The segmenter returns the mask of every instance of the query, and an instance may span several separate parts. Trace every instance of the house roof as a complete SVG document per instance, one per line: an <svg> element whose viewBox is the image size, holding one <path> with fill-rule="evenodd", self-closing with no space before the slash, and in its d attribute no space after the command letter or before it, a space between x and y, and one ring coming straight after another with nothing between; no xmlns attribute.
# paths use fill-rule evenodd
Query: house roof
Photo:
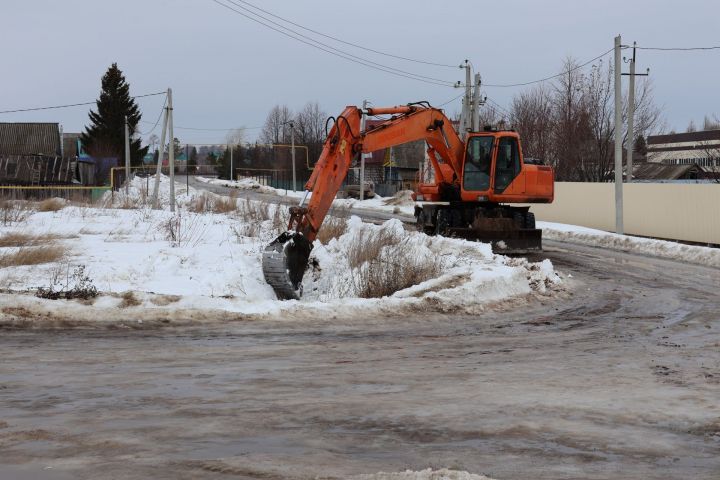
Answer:
<svg viewBox="0 0 720 480"><path fill-rule="evenodd" d="M60 155L60 131L58 123L0 123L0 154L11 155L35 155L39 154L48 155Z"/></svg>
<svg viewBox="0 0 720 480"><path fill-rule="evenodd" d="M669 165L657 163L640 163L633 166L633 178L640 180L677 180L683 178L689 173L695 173L704 171L701 167L696 164L684 165Z"/></svg>
<svg viewBox="0 0 720 480"><path fill-rule="evenodd" d="M705 131L688 132L682 133L648 136L647 141L647 145L668 144L673 143L696 142L720 141L720 130L703 130Z"/></svg>

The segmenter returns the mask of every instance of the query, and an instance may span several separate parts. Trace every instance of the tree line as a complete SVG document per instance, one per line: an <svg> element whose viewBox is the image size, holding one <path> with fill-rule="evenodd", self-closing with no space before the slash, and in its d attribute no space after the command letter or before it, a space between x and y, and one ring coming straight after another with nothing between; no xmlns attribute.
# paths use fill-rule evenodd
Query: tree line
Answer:
<svg viewBox="0 0 720 480"><path fill-rule="evenodd" d="M586 73L582 72L577 61L572 58L566 58L563 67L564 74L549 83L538 84L515 95L507 113L490 107L485 108L482 117L486 124L510 125L520 133L525 156L541 159L554 167L557 181L597 182L610 181L614 166L615 119L614 114L614 78L612 65L605 65L601 60ZM645 152L645 137L663 128L661 110L654 101L652 82L648 79L636 82L635 107L635 151L642 157ZM628 99L626 91L622 103L622 128L623 152L628 142L627 122L628 110Z"/></svg>

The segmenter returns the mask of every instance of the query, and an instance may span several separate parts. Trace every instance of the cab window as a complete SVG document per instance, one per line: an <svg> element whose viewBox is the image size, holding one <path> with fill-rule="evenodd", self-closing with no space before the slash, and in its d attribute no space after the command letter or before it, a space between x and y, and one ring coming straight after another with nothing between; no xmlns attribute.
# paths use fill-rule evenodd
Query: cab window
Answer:
<svg viewBox="0 0 720 480"><path fill-rule="evenodd" d="M467 147L463 179L463 189L470 191L484 191L490 189L491 161L494 136L476 136L470 138Z"/></svg>

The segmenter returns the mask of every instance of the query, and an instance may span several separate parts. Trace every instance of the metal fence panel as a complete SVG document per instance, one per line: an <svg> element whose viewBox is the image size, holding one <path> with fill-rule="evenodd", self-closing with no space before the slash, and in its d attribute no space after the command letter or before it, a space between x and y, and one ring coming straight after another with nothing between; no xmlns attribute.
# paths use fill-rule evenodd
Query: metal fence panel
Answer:
<svg viewBox="0 0 720 480"><path fill-rule="evenodd" d="M720 244L720 184L687 184L633 183L624 185L624 223L625 233L635 235L702 243ZM551 204L536 204L531 207L539 220L577 225L613 232L615 227L614 216L614 183L555 182L555 201Z"/></svg>

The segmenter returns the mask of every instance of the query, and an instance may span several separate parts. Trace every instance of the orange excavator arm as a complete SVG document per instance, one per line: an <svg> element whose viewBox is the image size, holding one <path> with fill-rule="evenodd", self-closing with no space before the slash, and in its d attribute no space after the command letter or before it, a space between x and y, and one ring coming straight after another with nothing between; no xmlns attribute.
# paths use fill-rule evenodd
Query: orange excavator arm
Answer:
<svg viewBox="0 0 720 480"><path fill-rule="evenodd" d="M418 140L425 140L429 146L430 157L440 183L455 183L460 178L464 145L452 126L451 122L441 110L427 106L417 105L366 109L366 115L393 115L389 119L364 132L360 128L363 111L355 106L348 106L337 118L325 141L322 153L305 188L311 195L306 206L304 198L300 206L292 207L288 229L267 247L263 255L263 271L266 279L280 298L289 299L300 298L302 279L315 238L357 154L370 152ZM442 165L435 154L443 161Z"/></svg>
<svg viewBox="0 0 720 480"><path fill-rule="evenodd" d="M451 177L440 179L446 183L453 183L460 175L464 145L453 128L450 121L440 109L412 105L380 108L370 108L366 110L367 115L394 115L390 119L377 125L365 132L360 131L362 111L358 107L348 106L337 118L325 142L322 153L305 188L312 194L306 208L302 206L293 208L289 229L302 233L309 241L313 241L343 182L355 156L359 153L367 153L418 140L425 140L429 146L450 168L435 168L438 175Z"/></svg>

